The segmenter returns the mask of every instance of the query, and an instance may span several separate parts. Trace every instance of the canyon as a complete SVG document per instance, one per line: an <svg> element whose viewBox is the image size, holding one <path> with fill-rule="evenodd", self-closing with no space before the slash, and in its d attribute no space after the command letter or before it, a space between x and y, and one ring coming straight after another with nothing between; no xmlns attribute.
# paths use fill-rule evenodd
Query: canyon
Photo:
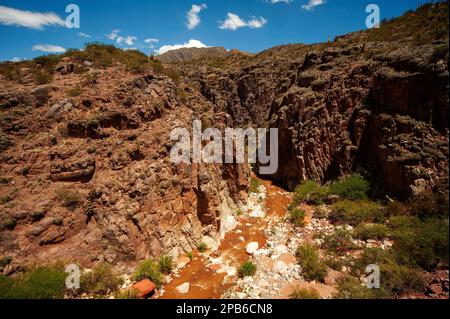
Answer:
<svg viewBox="0 0 450 319"><path fill-rule="evenodd" d="M270 218L247 221L251 182L261 163L253 165L233 163L173 163L169 155L175 143L169 133L178 126L192 132L192 123L198 119L204 128L213 127L224 133L227 128L278 128L278 171L261 177L271 196L282 196L267 204L278 206L267 215L275 214L281 226L296 186L311 179L323 185L355 173L363 175L371 184L371 198L407 202L429 193L448 194L449 136L449 117L448 28L441 32L438 15L448 11L448 3L440 3L388 22L379 29L356 32L325 43L312 45L294 44L275 47L254 55L234 50L229 52L216 48L168 53L153 59L94 44L81 53L17 63L3 63L0 69L0 257L10 260L0 271L9 277L21 272L25 265L58 260L73 261L90 268L101 262L111 264L120 273L131 274L140 260L168 255L178 260L197 250L201 242L227 256L236 266L249 258L237 229L245 233L245 241L257 242L263 248L268 238L262 234ZM216 274L204 267L204 256L198 256L165 287L166 297L182 298L174 289L190 277L209 281L206 289L191 288L191 297L220 298L235 284L236 276L224 286L223 281L227 272ZM47 72L50 68L52 80L41 84L37 79ZM228 297L235 297L242 291L228 291ZM426 9L434 12L429 19ZM308 213L310 225L313 208Z"/></svg>

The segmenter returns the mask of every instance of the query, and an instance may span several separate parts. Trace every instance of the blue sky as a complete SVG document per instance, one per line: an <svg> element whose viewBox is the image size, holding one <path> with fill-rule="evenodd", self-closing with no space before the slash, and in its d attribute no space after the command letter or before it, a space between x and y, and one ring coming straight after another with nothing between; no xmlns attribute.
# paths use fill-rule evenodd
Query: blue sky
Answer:
<svg viewBox="0 0 450 319"><path fill-rule="evenodd" d="M258 52L276 45L292 43L313 43L326 41L339 35L365 28L366 13L365 9L368 4L375 3L381 8L381 18L389 18L398 16L410 9L414 9L425 0L242 0L128 0L74 0L70 1L58 0L0 0L0 60L10 60L14 58L27 59L53 51L57 52L70 48L82 48L85 43L96 41L115 45L122 48L137 48L146 53L163 48L162 52L177 44L186 45L191 39L190 45L222 46L228 49L234 48L251 52ZM68 15L65 11L67 5L74 3L80 7L80 29L68 29L63 23Z"/></svg>

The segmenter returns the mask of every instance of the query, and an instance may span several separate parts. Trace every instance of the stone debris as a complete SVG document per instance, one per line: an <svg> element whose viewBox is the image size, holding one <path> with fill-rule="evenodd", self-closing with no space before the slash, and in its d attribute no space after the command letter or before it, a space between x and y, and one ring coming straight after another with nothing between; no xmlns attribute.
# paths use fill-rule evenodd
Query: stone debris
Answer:
<svg viewBox="0 0 450 319"><path fill-rule="evenodd" d="M184 283L176 287L176 291L181 294L187 294L189 291L190 287L190 283L186 282L187 283Z"/></svg>

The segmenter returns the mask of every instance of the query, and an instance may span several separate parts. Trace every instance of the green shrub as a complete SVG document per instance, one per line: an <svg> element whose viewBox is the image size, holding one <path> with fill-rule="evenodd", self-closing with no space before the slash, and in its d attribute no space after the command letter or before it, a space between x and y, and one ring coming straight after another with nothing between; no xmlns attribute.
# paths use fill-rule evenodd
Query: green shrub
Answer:
<svg viewBox="0 0 450 319"><path fill-rule="evenodd" d="M259 188L262 182L257 179L252 177L250 180L249 191L251 193L259 193Z"/></svg>
<svg viewBox="0 0 450 319"><path fill-rule="evenodd" d="M192 250L191 252L187 252L186 256L192 261L194 256Z"/></svg>
<svg viewBox="0 0 450 319"><path fill-rule="evenodd" d="M317 183L314 181L306 181L297 186L294 192L293 203L292 201L291 207L295 207L299 205L302 202L306 200L308 195L313 191L317 189L318 187Z"/></svg>
<svg viewBox="0 0 450 319"><path fill-rule="evenodd" d="M366 266L374 264L379 266L381 274L380 275L380 287L376 293L379 298L391 298L398 297L407 292L423 292L425 288L424 279L420 272L414 266L408 265L402 265L397 262L394 250L389 250L378 248L365 248L360 258L356 259L352 267L352 274L358 277L365 275Z"/></svg>
<svg viewBox="0 0 450 319"><path fill-rule="evenodd" d="M206 244L202 242L198 244L197 247L198 251L201 253L202 253L206 252L207 248L208 248Z"/></svg>
<svg viewBox="0 0 450 319"><path fill-rule="evenodd" d="M166 274L170 274L172 271L174 267L173 257L171 256L161 256L158 262L159 268L162 273Z"/></svg>
<svg viewBox="0 0 450 319"><path fill-rule="evenodd" d="M82 94L83 91L81 87L77 86L74 87L66 90L67 95L71 97L76 97Z"/></svg>
<svg viewBox="0 0 450 319"><path fill-rule="evenodd" d="M388 237L390 232L388 227L384 225L380 224L360 224L355 230L356 238L363 240L381 240Z"/></svg>
<svg viewBox="0 0 450 319"><path fill-rule="evenodd" d="M49 72L45 71L36 71L34 74L34 80L36 84L41 85L50 83L53 79L53 74Z"/></svg>
<svg viewBox="0 0 450 319"><path fill-rule="evenodd" d="M140 263L137 267L133 275L133 279L136 281L140 281L146 279L148 279L152 281L158 287L160 287L162 283L163 279L163 277L158 264L153 259L149 258Z"/></svg>
<svg viewBox="0 0 450 319"><path fill-rule="evenodd" d="M323 280L327 273L326 266L320 259L317 250L313 245L309 245L298 246L297 255L299 258L303 276L306 280L311 281L315 280L318 281L323 281Z"/></svg>
<svg viewBox="0 0 450 319"><path fill-rule="evenodd" d="M253 276L256 272L257 268L255 264L253 262L249 261L248 261L241 265L241 266L238 270L239 277L243 278L244 277L249 276Z"/></svg>
<svg viewBox="0 0 450 319"><path fill-rule="evenodd" d="M406 293L411 292L426 292L426 284L423 276L420 271L408 265L400 265L395 262L387 262L379 265L381 274L380 276L381 280L380 281L381 289L387 294L391 297L398 297Z"/></svg>
<svg viewBox="0 0 450 319"><path fill-rule="evenodd" d="M58 189L57 188L56 193L57 197L64 207L76 207L81 201L82 197L78 191L76 190L62 187Z"/></svg>
<svg viewBox="0 0 450 319"><path fill-rule="evenodd" d="M329 187L325 186L322 186L318 187L309 193L308 198L308 203L310 203L314 205L322 205L324 204L331 193Z"/></svg>
<svg viewBox="0 0 450 319"><path fill-rule="evenodd" d="M411 210L411 214L417 216L422 219L435 217L442 218L449 218L449 198L448 191L445 193L435 193L428 191L410 200L408 204Z"/></svg>
<svg viewBox="0 0 450 319"><path fill-rule="evenodd" d="M40 266L26 272L20 277L19 277L10 290L10 297L16 299L59 299L63 298L65 291L65 280L68 274L64 272L64 266L57 264L59 265Z"/></svg>
<svg viewBox="0 0 450 319"><path fill-rule="evenodd" d="M134 299L139 299L139 294L138 290L134 289L127 289L119 292L115 295L115 299L123 299L127 300Z"/></svg>
<svg viewBox="0 0 450 319"><path fill-rule="evenodd" d="M333 233L329 235L322 235L323 244L322 242L322 248L338 254L346 253L347 251L352 250L356 248L354 242L353 244L352 232L343 228L337 227Z"/></svg>
<svg viewBox="0 0 450 319"><path fill-rule="evenodd" d="M389 226L393 229L393 235L394 243L393 248L400 263L408 265L416 265L430 271L436 268L439 264L448 265L449 257L449 230L448 219L431 218L423 221L416 217L391 218Z"/></svg>
<svg viewBox="0 0 450 319"><path fill-rule="evenodd" d="M316 289L310 288L298 288L300 289L296 289L290 296L290 299L309 300L320 299L322 298L320 296Z"/></svg>
<svg viewBox="0 0 450 319"><path fill-rule="evenodd" d="M363 179L360 175L355 174L345 178L339 181L332 183L330 187L330 192L333 194L338 195L343 198L349 200L363 200L367 199L368 195L368 191L370 190L370 186L368 182Z"/></svg>
<svg viewBox="0 0 450 319"><path fill-rule="evenodd" d="M338 279L337 284L337 292L333 296L333 298L338 299L375 299L374 289L369 289L361 283L362 282L358 279L349 275L344 275Z"/></svg>
<svg viewBox="0 0 450 319"><path fill-rule="evenodd" d="M4 275L0 274L0 299L8 299L12 297L11 294L12 288L14 284L14 280Z"/></svg>
<svg viewBox="0 0 450 319"><path fill-rule="evenodd" d="M345 223L356 226L363 222L368 223L379 223L385 221L385 215L386 211L385 207L377 203L369 201L354 201L344 200L336 203L331 206L331 213L329 217L332 221L336 222Z"/></svg>
<svg viewBox="0 0 450 319"><path fill-rule="evenodd" d="M5 214L6 215L1 216L2 220L0 222L0 231L6 229L13 230L16 226L17 222L16 219L15 219L10 216Z"/></svg>
<svg viewBox="0 0 450 319"><path fill-rule="evenodd" d="M0 199L0 204L3 205L13 200L12 196L8 194L7 195L1 196Z"/></svg>
<svg viewBox="0 0 450 319"><path fill-rule="evenodd" d="M289 220L294 226L299 227L304 227L305 225L305 215L306 215L305 211L296 208L289 210Z"/></svg>
<svg viewBox="0 0 450 319"><path fill-rule="evenodd" d="M98 295L105 295L118 290L123 281L112 268L109 264L105 263L100 263L94 268L92 272L83 273L80 279L80 285L81 291L89 294Z"/></svg>

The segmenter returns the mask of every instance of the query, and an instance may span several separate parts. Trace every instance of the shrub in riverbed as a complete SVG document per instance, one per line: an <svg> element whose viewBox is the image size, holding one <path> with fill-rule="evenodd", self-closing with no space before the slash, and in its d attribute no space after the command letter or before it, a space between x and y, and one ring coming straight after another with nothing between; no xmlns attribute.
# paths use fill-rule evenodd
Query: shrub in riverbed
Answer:
<svg viewBox="0 0 450 319"><path fill-rule="evenodd" d="M252 177L250 180L249 191L251 193L259 193L259 188L261 184L261 182L257 179Z"/></svg>
<svg viewBox="0 0 450 319"><path fill-rule="evenodd" d="M370 201L363 200L355 201L343 200L345 201L340 201L331 206L331 213L329 217L334 222L344 223L356 226L363 222L370 223L379 223L384 221L386 212L385 207L377 203Z"/></svg>
<svg viewBox="0 0 450 319"><path fill-rule="evenodd" d="M172 271L174 267L174 265L173 258L170 256L161 256L158 262L159 268L162 273L166 274L170 274Z"/></svg>
<svg viewBox="0 0 450 319"><path fill-rule="evenodd" d="M292 201L291 207L295 207L299 205L301 202L305 201L308 195L313 191L319 187L315 181L305 181L296 187L294 194L293 203Z"/></svg>
<svg viewBox="0 0 450 319"><path fill-rule="evenodd" d="M322 236L323 243L322 244L322 248L328 250L333 253L339 254L346 253L347 251L355 249L355 245L353 242L352 232L346 229L341 227L337 227L333 233L329 235Z"/></svg>
<svg viewBox="0 0 450 319"><path fill-rule="evenodd" d="M296 208L289 210L289 220L294 226L299 227L304 227L305 225L305 218L306 214L303 210Z"/></svg>
<svg viewBox="0 0 450 319"><path fill-rule="evenodd" d="M139 294L138 290L134 289L127 289L119 292L115 295L115 299L124 299L128 300L133 299L139 299Z"/></svg>
<svg viewBox="0 0 450 319"><path fill-rule="evenodd" d="M368 198L368 191L370 190L370 186L368 182L363 179L360 175L354 174L343 179L339 181L333 182L330 187L330 192L333 194L338 195L343 198L349 200L364 200Z"/></svg>
<svg viewBox="0 0 450 319"><path fill-rule="evenodd" d="M290 299L309 300L317 299L321 299L320 295L319 294L316 289L310 288L298 288L300 289L296 289L290 296Z"/></svg>
<svg viewBox="0 0 450 319"><path fill-rule="evenodd" d="M300 261L300 265L302 268L302 274L305 279L309 281L313 281L314 280L319 281L323 281L323 280L327 273L326 269L326 265L321 261L317 251L316 247L306 244L308 245L303 245L298 247L297 254L297 258L298 256Z"/></svg>
<svg viewBox="0 0 450 319"><path fill-rule="evenodd" d="M109 264L104 263L100 263L90 272L82 274L80 281L80 287L83 292L95 295L105 295L117 291L119 287L123 282L122 280L116 273Z"/></svg>
<svg viewBox="0 0 450 319"><path fill-rule="evenodd" d="M361 281L357 278L353 277L349 275L345 275L338 279L337 284L337 292L333 296L334 299L374 299L373 290L367 288L367 287L363 286Z"/></svg>
<svg viewBox="0 0 450 319"><path fill-rule="evenodd" d="M355 237L362 240L381 240L388 237L390 232L388 227L384 225L380 224L360 224L355 230Z"/></svg>
<svg viewBox="0 0 450 319"><path fill-rule="evenodd" d="M398 297L408 292L417 292L424 291L425 287L424 280L420 270L410 265L403 265L399 264L396 258L395 253L392 249L370 248L365 248L360 258L355 259L353 264L351 267L351 273L358 277L365 275L365 272L367 265L378 265L380 270L380 289L376 289L377 298L393 298Z"/></svg>
<svg viewBox="0 0 450 319"><path fill-rule="evenodd" d="M330 189L328 186L320 186L315 189L309 193L307 201L311 204L316 205L320 205L324 204L327 200L330 194L331 194Z"/></svg>
<svg viewBox="0 0 450 319"><path fill-rule="evenodd" d="M206 244L202 242L198 244L197 247L198 251L201 253L202 253L206 252L207 248L208 248Z"/></svg>
<svg viewBox="0 0 450 319"><path fill-rule="evenodd" d="M448 219L430 218L423 221L416 217L399 216L391 219L389 225L392 230L392 236L394 240L393 248L399 262L406 265L414 265L419 266L429 271L434 270L440 263L444 266L448 265L449 259L449 228Z"/></svg>
<svg viewBox="0 0 450 319"><path fill-rule="evenodd" d="M5 298L22 299L60 299L64 297L65 289L65 280L68 274L64 272L64 268L62 264L55 264L53 265L40 266L38 267L29 269L14 280L4 280L3 285L8 286L9 284L9 291L6 295Z"/></svg>
<svg viewBox="0 0 450 319"><path fill-rule="evenodd" d="M241 266L238 270L239 277L244 278L242 277L253 276L256 272L257 268L255 264L253 262L249 261L248 261L241 265Z"/></svg>
<svg viewBox="0 0 450 319"><path fill-rule="evenodd" d="M133 280L138 281L140 281L144 279L148 279L152 281L158 287L160 287L162 283L163 277L158 264L153 259L149 258L140 263L137 267L133 275Z"/></svg>

